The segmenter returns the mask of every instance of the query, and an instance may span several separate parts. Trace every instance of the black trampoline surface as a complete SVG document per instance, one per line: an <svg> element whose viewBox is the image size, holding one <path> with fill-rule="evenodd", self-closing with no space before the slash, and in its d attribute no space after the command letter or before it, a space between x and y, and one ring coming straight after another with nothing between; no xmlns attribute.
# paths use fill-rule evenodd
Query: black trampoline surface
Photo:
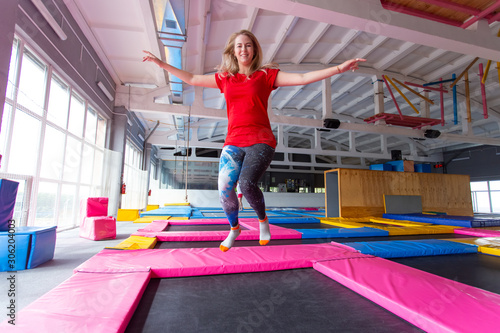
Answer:
<svg viewBox="0 0 500 333"><path fill-rule="evenodd" d="M191 225L185 224L187 225L168 225L168 226L165 231L177 232L188 231L229 231L230 227L229 223L225 222L227 223L222 222L222 224L221 224ZM241 230L245 230L247 229L242 226Z"/></svg>
<svg viewBox="0 0 500 333"><path fill-rule="evenodd" d="M440 276L492 292L500 294L500 257L478 253L476 254L465 254L419 257L390 259L393 261Z"/></svg>
<svg viewBox="0 0 500 333"><path fill-rule="evenodd" d="M413 325L313 269L297 269L292 270L193 277L151 280L140 303L125 332L260 332L385 332L424 332Z"/></svg>

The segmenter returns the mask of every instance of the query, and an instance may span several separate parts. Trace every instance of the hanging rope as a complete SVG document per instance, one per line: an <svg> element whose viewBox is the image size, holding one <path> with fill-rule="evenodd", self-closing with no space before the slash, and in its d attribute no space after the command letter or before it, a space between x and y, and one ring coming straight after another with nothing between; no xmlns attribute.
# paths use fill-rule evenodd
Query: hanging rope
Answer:
<svg viewBox="0 0 500 333"><path fill-rule="evenodd" d="M189 153L190 133L190 121L191 107L189 107L188 112L188 125L186 147L186 161L185 180L185 202L188 203L188 196L187 192L188 188L188 169Z"/></svg>

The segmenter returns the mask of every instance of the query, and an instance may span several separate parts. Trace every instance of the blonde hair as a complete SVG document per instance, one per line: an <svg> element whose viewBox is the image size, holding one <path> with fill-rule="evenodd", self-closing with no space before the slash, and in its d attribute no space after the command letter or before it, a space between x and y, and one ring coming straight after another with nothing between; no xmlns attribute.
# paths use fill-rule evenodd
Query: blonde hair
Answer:
<svg viewBox="0 0 500 333"><path fill-rule="evenodd" d="M238 36L243 35L249 37L253 45L254 49L254 55L250 67L250 71L249 76L259 70L265 71L265 69L270 68L278 68L277 64L272 63L262 66L262 49L257 39L253 33L247 30L242 30L232 34L229 38L224 49L222 56L222 63L216 68L219 75L223 76L228 75L232 76L238 73L239 69L238 62L234 53L235 44L235 40Z"/></svg>

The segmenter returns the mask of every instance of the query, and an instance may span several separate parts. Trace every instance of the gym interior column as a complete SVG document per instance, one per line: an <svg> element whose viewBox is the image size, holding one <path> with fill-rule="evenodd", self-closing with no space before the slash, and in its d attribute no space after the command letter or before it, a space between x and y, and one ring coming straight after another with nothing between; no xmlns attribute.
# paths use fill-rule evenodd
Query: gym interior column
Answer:
<svg viewBox="0 0 500 333"><path fill-rule="evenodd" d="M123 184L124 159L126 143L127 136L128 120L128 113L127 109L123 106L119 106L114 108L114 112L111 126L110 147L111 150L118 152L122 154L121 168L120 172L121 176L121 181ZM118 206L121 209L121 194Z"/></svg>
<svg viewBox="0 0 500 333"><path fill-rule="evenodd" d="M10 0L8 1L1 1L0 8L0 32L1 30L0 39L0 129L2 121L5 99L6 90L8 82L9 67L15 28L16 18L17 16L18 0Z"/></svg>

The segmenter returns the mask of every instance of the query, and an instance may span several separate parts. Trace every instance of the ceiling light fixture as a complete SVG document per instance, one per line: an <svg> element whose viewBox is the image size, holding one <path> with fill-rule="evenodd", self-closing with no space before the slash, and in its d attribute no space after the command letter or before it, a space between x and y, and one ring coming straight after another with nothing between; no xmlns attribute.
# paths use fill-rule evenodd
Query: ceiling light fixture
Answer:
<svg viewBox="0 0 500 333"><path fill-rule="evenodd" d="M98 86L110 101L114 101L114 97L104 85L101 81L98 81L97 84Z"/></svg>
<svg viewBox="0 0 500 333"><path fill-rule="evenodd" d="M124 86L128 86L138 88L143 88L154 89L159 87L156 84L132 82L127 82L123 83Z"/></svg>

